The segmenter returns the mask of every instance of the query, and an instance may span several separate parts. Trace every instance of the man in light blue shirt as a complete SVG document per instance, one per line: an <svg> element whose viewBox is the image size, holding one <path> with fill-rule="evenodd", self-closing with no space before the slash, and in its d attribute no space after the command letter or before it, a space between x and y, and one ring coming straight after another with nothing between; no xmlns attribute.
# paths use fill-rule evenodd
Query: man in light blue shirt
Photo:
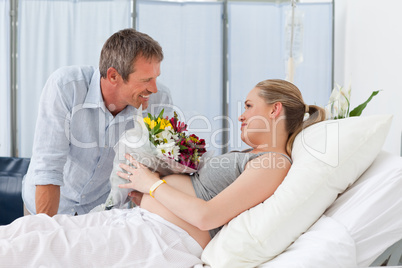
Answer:
<svg viewBox="0 0 402 268"><path fill-rule="evenodd" d="M133 116L141 105L145 112L156 113L163 109L169 113L172 106L171 96L168 89L156 83L156 79L160 74L160 64L163 59L163 53L159 44L149 36L131 29L126 29L113 34L105 43L101 52L99 69L89 66L76 66L64 67L54 72L49 78L42 92L35 134L33 153L28 171L23 181L23 199L26 207L30 213L45 213L52 216L58 213L75 215L88 213L91 209L105 201L110 191L109 179L115 153L113 149L123 131L134 127Z"/></svg>

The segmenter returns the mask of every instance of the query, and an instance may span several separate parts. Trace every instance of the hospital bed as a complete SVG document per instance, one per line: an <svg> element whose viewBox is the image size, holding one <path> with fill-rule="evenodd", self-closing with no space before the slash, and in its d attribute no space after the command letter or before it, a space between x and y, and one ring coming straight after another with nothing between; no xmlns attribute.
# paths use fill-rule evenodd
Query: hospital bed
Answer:
<svg viewBox="0 0 402 268"><path fill-rule="evenodd" d="M324 164L333 166L333 172L340 172L338 178L345 178L350 173L357 178L344 181L345 189L333 182L329 182L331 189L336 189L334 200L313 199L312 203L318 203L323 212L312 213L313 208L309 207L308 212L299 213L295 210L290 215L287 222L276 221L282 225L273 227L268 224L275 221L272 217L272 206L281 213L281 208L277 203L282 191L290 191L293 197L298 193L287 187L286 182L292 183L292 176L299 179L302 168L323 174L318 166L313 168L303 161L313 161L306 157L303 150L309 147L309 139L318 140L317 136L307 133L295 143L293 169L273 197L262 204L240 215L225 226L206 248L202 257L204 264L194 267L258 267L262 268L279 267L339 267L402 266L402 157L380 150L389 128L391 117L383 116L374 118L345 120L346 123L333 122L338 128L338 142L345 138L343 129L348 129L347 136L365 134L357 140L337 145L339 150L338 163L333 164L329 158ZM29 159L1 157L0 162L0 216L1 224L5 224L22 215L21 180L29 163ZM332 127L327 121L321 135ZM263 231L259 231L257 239L251 232L257 232L262 225ZM331 195L324 189L318 189L322 194ZM256 215L258 215L258 222L249 221ZM343 152L343 146L348 147L347 153ZM361 127L371 122L369 128ZM265 216L260 215L259 212L267 212ZM311 172L310 179L316 176ZM328 205L320 206L327 201ZM264 217L269 218L266 223ZM285 208L290 209L287 203Z"/></svg>

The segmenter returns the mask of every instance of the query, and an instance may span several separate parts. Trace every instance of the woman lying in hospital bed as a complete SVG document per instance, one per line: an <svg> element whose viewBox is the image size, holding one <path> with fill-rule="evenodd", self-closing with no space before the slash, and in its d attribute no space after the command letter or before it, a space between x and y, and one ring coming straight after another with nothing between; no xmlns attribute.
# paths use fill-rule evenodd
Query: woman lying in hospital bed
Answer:
<svg viewBox="0 0 402 268"><path fill-rule="evenodd" d="M28 216L17 220L8 226L0 227L0 261L7 266L34 266L60 264L64 266L173 267L199 267L205 264L214 267L253 267L264 264L260 267L281 267L281 261L289 255L295 262L294 248L307 239L301 239L289 247L294 241L314 224L313 231L322 230L330 234L334 221L320 225L324 220L317 221L340 194L351 185L370 165L379 153L389 128L391 116L379 116L326 121L314 125L325 117L320 107L305 105L298 89L291 84L280 80L268 80L260 83L248 94L245 104L247 110L238 118L242 123L242 140L251 146L250 151L229 153L215 158L214 162L229 168L214 168L206 166L193 176L175 175L163 178L167 183L129 157L136 168L122 167L134 175L129 176L125 173L119 173L128 183L124 187L130 187L144 193L140 207L128 210L117 209L73 217L59 214L51 219L45 215ZM304 112L309 112L310 117L303 123ZM355 257L347 263L357 263ZM300 133L294 138L301 128L306 128ZM291 153L293 165L288 158ZM153 196L148 195L150 188Z"/></svg>
<svg viewBox="0 0 402 268"><path fill-rule="evenodd" d="M50 218L44 215L28 216L20 219L7 226L1 227L0 253L1 263L7 266L20 265L47 265L54 263L77 265L81 266L87 264L113 265L119 263L144 267L188 267L201 263L200 257L203 249L222 226L244 211L262 202L271 196L284 179L291 165L290 155L293 139L304 128L326 118L322 108L305 104L299 90L293 84L280 80L267 80L258 84L250 91L245 102L245 112L238 118L242 123L242 140L252 148L243 152L233 152L217 157L191 177L183 175L173 175L162 178L128 156L129 161L135 166L122 165L122 168L132 174L118 173L129 182L121 187L129 187L145 194L142 198L140 207L129 210L114 210L74 217L60 215ZM310 113L310 118L302 122L306 111Z"/></svg>

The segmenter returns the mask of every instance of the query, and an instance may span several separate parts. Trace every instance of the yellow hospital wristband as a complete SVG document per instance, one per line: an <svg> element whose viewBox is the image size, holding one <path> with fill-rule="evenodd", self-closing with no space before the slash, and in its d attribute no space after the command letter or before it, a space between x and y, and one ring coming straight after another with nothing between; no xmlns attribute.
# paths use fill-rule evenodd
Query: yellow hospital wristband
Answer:
<svg viewBox="0 0 402 268"><path fill-rule="evenodd" d="M149 191L150 196L154 198L153 192L162 184L167 182L163 179L161 180L160 180L154 183L151 187Z"/></svg>

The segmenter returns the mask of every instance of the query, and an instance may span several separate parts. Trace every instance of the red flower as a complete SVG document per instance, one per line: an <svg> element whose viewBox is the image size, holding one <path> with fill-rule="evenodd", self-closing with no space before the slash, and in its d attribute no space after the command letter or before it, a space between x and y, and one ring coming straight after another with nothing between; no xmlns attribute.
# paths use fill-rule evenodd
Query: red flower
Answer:
<svg viewBox="0 0 402 268"><path fill-rule="evenodd" d="M187 131L187 126L184 122L180 122L178 121L178 117L175 111L174 114L174 118L173 116L170 120L170 122L175 132L180 133Z"/></svg>
<svg viewBox="0 0 402 268"><path fill-rule="evenodd" d="M199 164L199 158L206 152L205 145L205 140L200 138L194 134L188 136L183 132L187 130L187 125L183 122L178 122L178 117L176 112L174 112L174 117L170 118L166 117L166 118L171 124L174 132L178 135L178 139L176 143L179 147L180 154L178 157L178 162L193 169L197 169Z"/></svg>

